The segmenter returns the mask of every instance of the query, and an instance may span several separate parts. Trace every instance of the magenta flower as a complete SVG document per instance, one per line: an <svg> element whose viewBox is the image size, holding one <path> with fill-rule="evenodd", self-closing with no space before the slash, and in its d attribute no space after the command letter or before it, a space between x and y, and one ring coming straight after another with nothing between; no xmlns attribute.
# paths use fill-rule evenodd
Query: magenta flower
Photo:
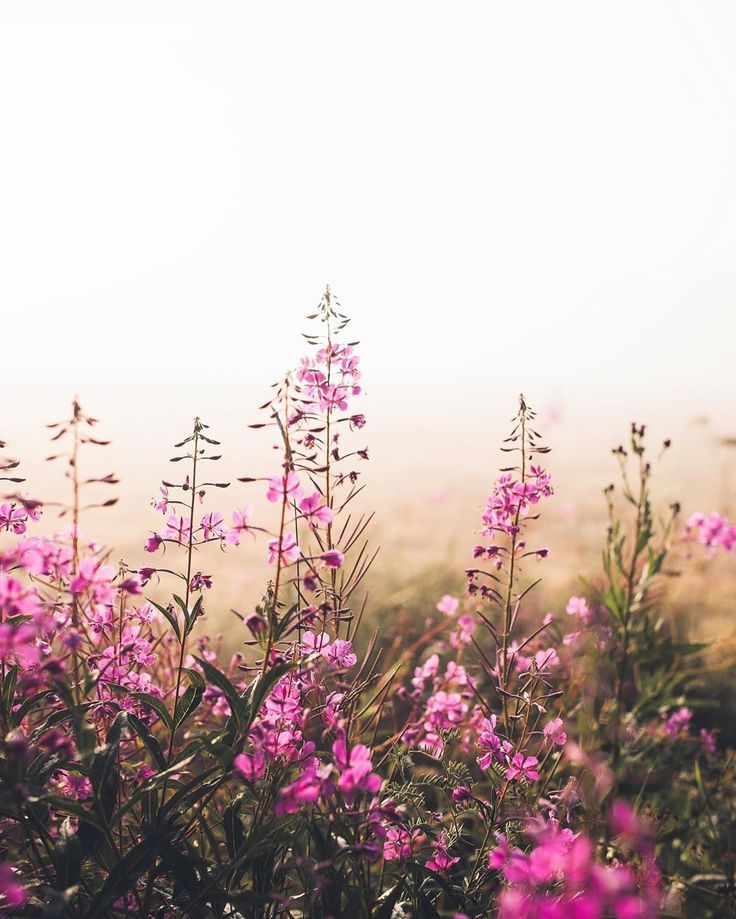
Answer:
<svg viewBox="0 0 736 919"><path fill-rule="evenodd" d="M152 532L146 541L144 547L145 551L152 553L157 551L164 541L158 533ZM154 569L148 569L152 571Z"/></svg>
<svg viewBox="0 0 736 919"><path fill-rule="evenodd" d="M308 523L311 529L315 529L319 523L328 524L332 522L333 516L332 510L323 503L322 495L316 490L312 495L304 498L298 504L299 509Z"/></svg>
<svg viewBox="0 0 736 919"><path fill-rule="evenodd" d="M454 616L459 606L459 600L449 594L445 594L437 604L436 609L448 616Z"/></svg>
<svg viewBox="0 0 736 919"><path fill-rule="evenodd" d="M511 781L524 779L530 781L537 781L539 778L539 773L536 768L539 762L536 756L525 757L520 753L516 753L506 771L506 778Z"/></svg>
<svg viewBox="0 0 736 919"><path fill-rule="evenodd" d="M204 515L201 520L201 525L203 532L203 537L205 541L220 538L224 535L223 518L222 514L218 512L211 512Z"/></svg>
<svg viewBox="0 0 736 919"><path fill-rule="evenodd" d="M386 861L394 861L405 862L410 858L414 850L414 846L419 835L419 831L416 830L410 831L402 827L389 827L386 832L386 838L384 843L383 856Z"/></svg>
<svg viewBox="0 0 736 919"><path fill-rule="evenodd" d="M198 591L204 589L212 589L212 576L198 572L193 575L190 584L190 589L193 591Z"/></svg>
<svg viewBox="0 0 736 919"><path fill-rule="evenodd" d="M432 843L434 850L432 857L425 862L425 867L434 872L442 876L446 875L451 868L460 861L459 857L450 857L446 850L447 843L443 834L437 841Z"/></svg>
<svg viewBox="0 0 736 919"><path fill-rule="evenodd" d="M101 603L111 603L114 594L110 583L116 574L113 566L103 564L96 559L88 557L81 560L78 573L69 586L72 594L79 594L89 591L96 602Z"/></svg>
<svg viewBox="0 0 736 919"><path fill-rule="evenodd" d="M320 558L326 567L332 569L337 569L342 566L344 559L343 553L335 549L325 551L325 552L320 555Z"/></svg>
<svg viewBox="0 0 736 919"><path fill-rule="evenodd" d="M17 535L23 534L26 530L26 522L29 515L24 509L13 504L3 503L0 507L0 528L11 530Z"/></svg>
<svg viewBox="0 0 736 919"><path fill-rule="evenodd" d="M234 510L232 513L232 528L225 534L226 542L231 545L239 545L241 533L251 532L250 519L253 514L253 505L248 504L241 510Z"/></svg>
<svg viewBox="0 0 736 919"><path fill-rule="evenodd" d="M305 631L301 638L301 649L303 653L308 654L316 653L325 654L329 646L329 636L325 631L319 635L310 631Z"/></svg>
<svg viewBox="0 0 736 919"><path fill-rule="evenodd" d="M303 493L298 477L292 470L280 477L272 477L268 479L268 487L266 495L268 501L274 503L281 500L285 497L287 501L298 501L301 497Z"/></svg>
<svg viewBox="0 0 736 919"><path fill-rule="evenodd" d="M488 866L489 870L498 870L504 866L509 860L512 854L512 848L509 844L505 834L498 832L495 834L498 846L490 851L488 857Z"/></svg>
<svg viewBox="0 0 736 919"><path fill-rule="evenodd" d="M295 562L300 557L300 548L297 544L293 534L287 532L281 540L275 539L268 542L268 560L269 564L274 564L278 559L278 564L282 566Z"/></svg>
<svg viewBox="0 0 736 919"><path fill-rule="evenodd" d="M169 512L170 507L169 498L169 494L167 486L163 485L160 488L161 497L157 499L153 499L152 502L153 508L165 515Z"/></svg>
<svg viewBox="0 0 736 919"><path fill-rule="evenodd" d="M381 786L381 779L379 775L372 772L372 755L369 748L362 744L357 744L348 750L344 734L341 734L332 746L335 763L340 773L338 787L344 796L349 806L352 806L353 799L356 792L361 790L373 793L377 792Z"/></svg>
<svg viewBox="0 0 736 919"><path fill-rule="evenodd" d="M326 650L326 658L331 669L345 669L354 666L357 662L357 656L352 650L352 642L340 639L336 639Z"/></svg>
<svg viewBox="0 0 736 919"><path fill-rule="evenodd" d="M0 862L0 909L4 912L7 910L13 910L21 908L27 900L27 895L18 877L13 869L8 862Z"/></svg>
<svg viewBox="0 0 736 919"><path fill-rule="evenodd" d="M191 521L189 517L173 514L167 520L166 527L161 535L165 539L174 541L182 545L186 545L191 537Z"/></svg>
<svg viewBox="0 0 736 919"><path fill-rule="evenodd" d="M567 741L567 735L564 729L564 722L560 717L553 719L544 726L543 733L545 742L549 742L557 746L564 746Z"/></svg>

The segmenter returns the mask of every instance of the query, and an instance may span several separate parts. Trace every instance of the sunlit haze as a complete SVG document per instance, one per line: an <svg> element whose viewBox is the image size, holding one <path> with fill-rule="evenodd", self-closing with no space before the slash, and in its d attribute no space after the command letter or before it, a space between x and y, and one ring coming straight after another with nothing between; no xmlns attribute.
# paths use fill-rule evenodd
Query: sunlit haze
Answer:
<svg viewBox="0 0 736 919"><path fill-rule="evenodd" d="M307 314L330 282L362 343L371 478L422 502L442 486L481 488L498 464L497 446L521 389L540 411L556 453L550 464L559 478L605 485L610 448L631 419L654 421L656 436L675 437L674 484L693 488L700 479L693 457L707 456L705 494L715 499L721 467L711 439L736 429L732 364L736 278L736 115L736 10L726 2L381 4L346 4L4 3L0 12L0 113L5 141L0 147L0 310L16 330L3 349L7 389L1 434L39 477L46 422L62 416L75 393L115 439L106 459L139 498L157 487L148 477L197 412L220 429L235 474L269 456L263 442L245 429L273 381L300 358ZM694 417L706 415L710 426L692 427Z"/></svg>

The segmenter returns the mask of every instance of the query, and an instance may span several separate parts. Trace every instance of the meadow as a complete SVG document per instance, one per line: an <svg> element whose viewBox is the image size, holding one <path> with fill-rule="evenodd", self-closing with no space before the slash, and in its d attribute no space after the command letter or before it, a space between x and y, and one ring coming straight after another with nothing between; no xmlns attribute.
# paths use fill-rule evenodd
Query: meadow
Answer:
<svg viewBox="0 0 736 919"><path fill-rule="evenodd" d="M222 477L219 435L199 417L174 446L166 470L149 469L156 496L135 524L142 562L119 560L114 546L95 541L84 522L114 509L119 480L106 470L104 426L75 399L69 418L49 425L50 458L66 475L64 500L41 502L8 445L3 452L0 563L0 910L11 916L74 917L416 917L567 919L736 916L734 816L733 647L729 618L736 525L716 509L684 514L678 501L660 502L656 478L674 445L655 441L640 421L612 435L614 482L600 482L603 526L585 529L585 570L557 571L550 586L542 579L564 531L544 525L557 489L542 425L523 395L503 412L512 419L473 530L456 538L468 548L462 566L413 557L424 536L406 526L407 554L381 561L372 538L369 423L361 408L360 346L329 287L309 320L304 357L270 388L250 435L269 442L271 468L243 469L233 482ZM240 572L245 563L261 585L257 602L233 610L222 601L220 572Z"/></svg>

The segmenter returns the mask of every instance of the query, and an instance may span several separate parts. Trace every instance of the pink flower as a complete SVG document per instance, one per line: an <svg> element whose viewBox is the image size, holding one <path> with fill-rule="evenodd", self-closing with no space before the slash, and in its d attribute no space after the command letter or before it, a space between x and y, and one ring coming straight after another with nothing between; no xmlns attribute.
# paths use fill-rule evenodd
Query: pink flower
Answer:
<svg viewBox="0 0 736 919"><path fill-rule="evenodd" d="M193 575L190 584L190 589L193 591L198 591L204 589L212 589L212 579L211 575L203 574L202 572L198 572Z"/></svg>
<svg viewBox="0 0 736 919"><path fill-rule="evenodd" d="M565 611L568 615L572 615L577 617L586 625L592 621L592 613L588 606L585 597L572 596L568 601Z"/></svg>
<svg viewBox="0 0 736 919"><path fill-rule="evenodd" d="M505 834L498 832L494 835L496 835L498 846L489 852L488 861L488 866L489 870L497 870L503 867L510 858L513 850L509 844Z"/></svg>
<svg viewBox="0 0 736 919"><path fill-rule="evenodd" d="M704 728L700 728L699 737L703 750L711 755L715 755L717 752L717 746L715 736L715 729L708 730Z"/></svg>
<svg viewBox="0 0 736 919"><path fill-rule="evenodd" d="M305 631L302 636L301 641L301 651L307 654L317 653L322 654L326 654L329 644L329 637L327 633L323 632L319 635L310 631Z"/></svg>
<svg viewBox="0 0 736 919"><path fill-rule="evenodd" d="M680 739L688 734L692 717L692 711L686 707L681 707L670 715L663 726L662 730L667 738L673 741Z"/></svg>
<svg viewBox="0 0 736 919"><path fill-rule="evenodd" d="M545 742L550 742L557 746L564 746L567 741L567 735L564 729L564 721L560 718L555 718L546 724L543 731Z"/></svg>
<svg viewBox="0 0 736 919"><path fill-rule="evenodd" d="M20 909L27 900L27 895L18 877L13 869L8 862L0 862L0 911Z"/></svg>
<svg viewBox="0 0 736 919"><path fill-rule="evenodd" d="M253 505L248 504L241 510L234 510L232 513L232 528L225 534L226 542L231 545L239 545L241 533L250 532L250 519L253 514Z"/></svg>
<svg viewBox="0 0 736 919"><path fill-rule="evenodd" d="M282 566L296 561L300 555L300 549L296 542L295 538L292 533L287 533L281 540L275 539L268 542L268 560L269 564L274 564L278 559L278 564Z"/></svg>
<svg viewBox="0 0 736 919"><path fill-rule="evenodd" d="M157 499L153 499L152 502L153 508L165 515L169 512L169 496L168 489L164 484L160 488L161 497Z"/></svg>
<svg viewBox="0 0 736 919"><path fill-rule="evenodd" d="M425 867L443 876L446 875L451 868L460 861L459 857L450 857L446 852L447 843L443 833L438 840L432 843L434 850L432 858L426 861Z"/></svg>
<svg viewBox="0 0 736 919"><path fill-rule="evenodd" d="M389 827L386 833L386 839L384 843L383 857L386 861L390 861L394 860L404 862L408 860L413 853L414 845L419 834L417 830L410 831L402 827Z"/></svg>
<svg viewBox="0 0 736 919"><path fill-rule="evenodd" d="M212 539L220 538L224 535L223 520L222 514L218 512L211 512L204 515L201 520L201 525L203 532L203 537L206 542Z"/></svg>
<svg viewBox="0 0 736 919"><path fill-rule="evenodd" d="M477 760L481 769L488 769L494 760L501 760L502 740L496 733L497 716L493 713L490 718L484 718L481 723L481 731L478 737L477 743L479 748L485 752Z"/></svg>
<svg viewBox="0 0 736 919"><path fill-rule="evenodd" d="M0 507L0 528L11 530L17 535L23 534L26 530L26 522L28 518L27 512L21 507L16 506L15 504L3 503Z"/></svg>
<svg viewBox="0 0 736 919"><path fill-rule="evenodd" d="M465 644L469 644L472 639L472 634L475 627L475 619L470 615L465 614L459 617L457 621L457 630L450 635L450 642L454 648L458 648Z"/></svg>
<svg viewBox="0 0 736 919"><path fill-rule="evenodd" d="M357 744L348 750L344 734L341 734L332 746L335 763L340 773L338 787L344 796L349 806L352 806L353 799L356 792L362 790L374 793L381 788L381 779L379 775L372 772L372 755L370 749L362 744Z"/></svg>
<svg viewBox="0 0 736 919"><path fill-rule="evenodd" d="M58 775L58 781L59 789L63 795L82 801L87 800L92 797L93 793L91 782L84 776L67 772L62 770Z"/></svg>
<svg viewBox="0 0 736 919"><path fill-rule="evenodd" d="M357 662L357 656L352 650L352 643L346 640L336 639L326 651L326 657L331 669L345 669L354 666Z"/></svg>
<svg viewBox="0 0 736 919"><path fill-rule="evenodd" d="M146 541L144 547L145 551L152 553L158 550L158 548L162 545L163 539L158 533L152 532Z"/></svg>
<svg viewBox="0 0 736 919"><path fill-rule="evenodd" d="M333 516L332 510L324 504L321 494L316 490L312 495L304 498L300 501L298 507L311 529L315 529L319 523L328 524L332 522Z"/></svg>
<svg viewBox="0 0 736 919"><path fill-rule="evenodd" d="M510 764L507 769L505 777L509 780L524 779L530 781L537 781L539 778L539 773L536 768L539 762L536 756L525 757L520 753L516 753L512 759Z"/></svg>
<svg viewBox="0 0 736 919"><path fill-rule="evenodd" d="M448 594L446 594L441 598L436 607L438 611L450 616L454 616L459 606L459 600Z"/></svg>
<svg viewBox="0 0 736 919"><path fill-rule="evenodd" d="M268 487L266 496L268 501L274 503L285 498L288 501L298 501L303 493L298 477L293 471L291 471L280 477L273 477L268 479Z"/></svg>
<svg viewBox="0 0 736 919"><path fill-rule="evenodd" d="M187 544L191 536L191 521L189 517L173 514L167 519L166 526L162 534L163 539L171 540L183 545Z"/></svg>
<svg viewBox="0 0 736 919"><path fill-rule="evenodd" d="M115 575L115 570L113 566L103 564L95 558L88 557L81 560L78 573L70 584L70 589L73 594L80 594L89 590L97 603L108 603L112 601L114 595L110 583Z"/></svg>
<svg viewBox="0 0 736 919"><path fill-rule="evenodd" d="M320 555L320 558L326 567L332 569L337 569L342 566L344 559L343 553L335 549L325 551L325 552Z"/></svg>

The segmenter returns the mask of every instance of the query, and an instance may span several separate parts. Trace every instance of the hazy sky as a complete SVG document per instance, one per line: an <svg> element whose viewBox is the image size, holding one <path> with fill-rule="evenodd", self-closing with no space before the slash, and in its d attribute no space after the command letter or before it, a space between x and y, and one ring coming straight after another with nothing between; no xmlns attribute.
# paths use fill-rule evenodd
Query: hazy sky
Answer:
<svg viewBox="0 0 736 919"><path fill-rule="evenodd" d="M299 357L302 323L328 281L354 319L354 334L363 340L366 387L374 419L399 455L420 431L445 449L487 447L506 423L519 388L541 407L558 402L579 431L599 413L613 421L713 412L724 430L735 426L733 360L736 271L736 6L729 2L700 2L370 3L5 2L0 5L0 311L6 393L2 434L23 447L26 430L58 415L75 391L96 411L107 411L116 437L129 438L136 418L157 457L197 411L242 425L270 382ZM491 426L488 441L476 431Z"/></svg>

